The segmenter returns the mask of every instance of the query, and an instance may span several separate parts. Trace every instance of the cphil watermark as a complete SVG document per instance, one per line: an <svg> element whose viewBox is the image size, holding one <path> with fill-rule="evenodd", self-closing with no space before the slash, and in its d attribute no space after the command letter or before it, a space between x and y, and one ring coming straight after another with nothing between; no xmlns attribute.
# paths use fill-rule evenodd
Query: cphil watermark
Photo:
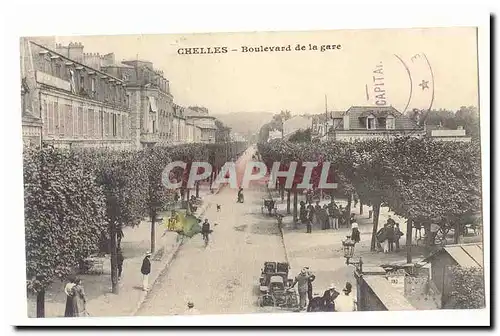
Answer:
<svg viewBox="0 0 500 336"><path fill-rule="evenodd" d="M268 186L271 188L275 186L278 178L285 178L285 188L292 188L294 182L297 183L296 187L302 189L310 189L314 186L312 182L320 189L333 189L337 188L337 183L328 182L329 178L332 174L330 167L330 162L302 162L300 171L296 168L299 166L297 162L290 162L286 170L281 170L281 162L275 162L269 172L266 165L263 162L251 161L244 165L231 162L226 162L217 175L213 182L213 187L217 187L221 184L227 184L232 188L236 189L240 187L247 188L252 181L265 181L266 176L268 176ZM213 168L211 164L206 162L192 162L189 172L185 171L188 166L186 162L180 161L176 161L168 164L164 169L162 173L162 182L165 187L169 189L177 189L182 187L187 176L187 183L185 187L190 188L194 188L196 182L205 180L212 175ZM183 177L181 181L172 182L173 171L180 168L183 170ZM313 180L313 172L315 168L321 170L320 177ZM297 178L302 178L299 184Z"/></svg>

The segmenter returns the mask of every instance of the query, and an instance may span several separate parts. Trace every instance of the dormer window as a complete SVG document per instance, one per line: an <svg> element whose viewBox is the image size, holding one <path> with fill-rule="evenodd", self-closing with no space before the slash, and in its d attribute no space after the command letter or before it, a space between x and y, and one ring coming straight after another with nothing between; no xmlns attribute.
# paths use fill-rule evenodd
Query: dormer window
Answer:
<svg viewBox="0 0 500 336"><path fill-rule="evenodd" d="M376 120L374 116L372 115L368 115L366 119L366 125L367 129L376 129Z"/></svg>
<svg viewBox="0 0 500 336"><path fill-rule="evenodd" d="M395 120L394 116L390 115L388 115L386 119L386 129L395 129Z"/></svg>

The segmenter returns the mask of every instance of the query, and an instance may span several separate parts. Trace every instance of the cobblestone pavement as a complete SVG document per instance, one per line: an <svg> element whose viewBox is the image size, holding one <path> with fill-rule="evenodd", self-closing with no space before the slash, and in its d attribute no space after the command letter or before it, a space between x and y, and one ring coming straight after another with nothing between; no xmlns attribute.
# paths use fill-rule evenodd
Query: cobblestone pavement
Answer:
<svg viewBox="0 0 500 336"><path fill-rule="evenodd" d="M257 301L259 290L258 283L261 269L265 261L285 261L285 255L281 237L275 220L261 215L262 191L255 187L245 191L245 204L236 203L236 189L225 188L211 199L212 205L203 216L209 219L214 231L210 238L210 244L205 248L202 239L199 235L185 241L167 272L160 278L143 305L137 314L146 316L180 314L185 312L188 300L193 300L196 309L202 314L247 313L269 312L269 309L257 307ZM217 213L216 204L221 204L221 211ZM250 151L247 155L252 156Z"/></svg>

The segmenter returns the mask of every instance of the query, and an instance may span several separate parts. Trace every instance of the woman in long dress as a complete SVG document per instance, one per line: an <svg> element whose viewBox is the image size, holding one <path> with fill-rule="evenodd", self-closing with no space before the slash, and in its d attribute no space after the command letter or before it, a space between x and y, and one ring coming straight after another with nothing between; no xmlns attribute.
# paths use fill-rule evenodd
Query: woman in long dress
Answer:
<svg viewBox="0 0 500 336"><path fill-rule="evenodd" d="M74 278L70 278L64 289L64 291L66 295L66 301L65 312L64 316L67 317L74 317L74 295L73 288L75 285L75 280Z"/></svg>
<svg viewBox="0 0 500 336"><path fill-rule="evenodd" d="M75 286L72 289L74 296L73 306L74 308L74 316L77 317L81 317L88 316L88 314L86 308L86 298L84 290L81 279L77 279L75 282Z"/></svg>

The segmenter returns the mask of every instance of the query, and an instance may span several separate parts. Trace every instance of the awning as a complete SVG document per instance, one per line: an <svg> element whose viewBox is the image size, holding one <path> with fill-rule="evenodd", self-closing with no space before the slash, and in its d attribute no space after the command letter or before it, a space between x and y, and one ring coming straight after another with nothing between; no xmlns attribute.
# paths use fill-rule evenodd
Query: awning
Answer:
<svg viewBox="0 0 500 336"><path fill-rule="evenodd" d="M157 107L155 97L147 97L149 98L150 106L150 111L155 112L159 111L157 109Z"/></svg>

